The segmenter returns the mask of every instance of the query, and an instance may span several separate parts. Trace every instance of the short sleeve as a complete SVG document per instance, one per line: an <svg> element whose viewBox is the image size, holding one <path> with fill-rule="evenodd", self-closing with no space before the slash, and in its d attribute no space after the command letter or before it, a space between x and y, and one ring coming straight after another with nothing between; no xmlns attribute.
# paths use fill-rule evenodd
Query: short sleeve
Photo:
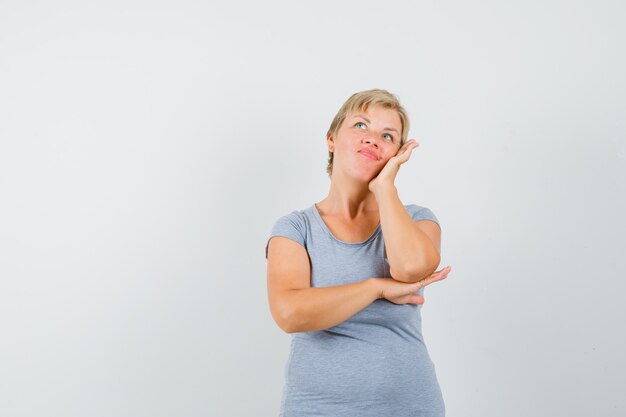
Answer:
<svg viewBox="0 0 626 417"><path fill-rule="evenodd" d="M414 221L421 220L430 220L436 223L441 227L440 223L438 219L433 212L429 208L420 206L413 204L406 206L411 216Z"/></svg>
<svg viewBox="0 0 626 417"><path fill-rule="evenodd" d="M266 244L265 251L266 258L267 260L269 242L272 237L279 236L286 237L298 243L306 248L306 228L305 223L301 215L296 210L278 219L273 226Z"/></svg>

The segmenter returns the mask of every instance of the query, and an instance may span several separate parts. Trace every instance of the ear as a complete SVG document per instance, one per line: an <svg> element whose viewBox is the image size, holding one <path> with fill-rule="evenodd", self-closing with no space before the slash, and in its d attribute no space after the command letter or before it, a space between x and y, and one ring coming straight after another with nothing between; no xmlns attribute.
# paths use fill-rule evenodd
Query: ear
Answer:
<svg viewBox="0 0 626 417"><path fill-rule="evenodd" d="M335 144L334 139L331 133L330 132L327 136L327 140L328 150L330 152L334 152L334 148Z"/></svg>

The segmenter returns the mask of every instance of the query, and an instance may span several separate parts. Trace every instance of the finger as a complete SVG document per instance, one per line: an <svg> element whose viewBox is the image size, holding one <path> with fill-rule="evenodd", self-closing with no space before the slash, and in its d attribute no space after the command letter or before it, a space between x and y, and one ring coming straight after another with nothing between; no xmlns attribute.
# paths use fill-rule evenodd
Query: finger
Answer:
<svg viewBox="0 0 626 417"><path fill-rule="evenodd" d="M419 143L418 142L414 140L409 140L404 146L407 148L404 150L414 149L418 147L419 145Z"/></svg>
<svg viewBox="0 0 626 417"><path fill-rule="evenodd" d="M403 145L403 147L399 150L399 154L402 154L409 150L411 150L417 147L418 145L416 141L412 140Z"/></svg>
<svg viewBox="0 0 626 417"><path fill-rule="evenodd" d="M426 286L430 283L429 280L431 278L426 278L428 279L424 279L417 282L415 287L414 291L418 291Z"/></svg>
<svg viewBox="0 0 626 417"><path fill-rule="evenodd" d="M436 276L432 277L431 282L429 282L429 284L435 282L440 281L445 279L448 275L447 273L441 273L443 274L439 274Z"/></svg>
<svg viewBox="0 0 626 417"><path fill-rule="evenodd" d="M406 155L408 160L408 157L413 153L411 152L419 146L420 145L416 142L412 142L408 144L407 143L407 147L404 151L402 155Z"/></svg>
<svg viewBox="0 0 626 417"><path fill-rule="evenodd" d="M438 271L434 272L431 276L436 275L443 275L447 276L451 269L450 266L446 266L446 267Z"/></svg>
<svg viewBox="0 0 626 417"><path fill-rule="evenodd" d="M436 281L443 279L447 276L447 273L439 272L435 273L434 273L428 277L422 280L423 281L433 282Z"/></svg>
<svg viewBox="0 0 626 417"><path fill-rule="evenodd" d="M420 295L413 295L410 302L416 304L423 304L425 301L424 297Z"/></svg>
<svg viewBox="0 0 626 417"><path fill-rule="evenodd" d="M411 154L414 147L409 147L403 151L402 152L397 154L395 158L397 159L399 165L404 163L410 159Z"/></svg>
<svg viewBox="0 0 626 417"><path fill-rule="evenodd" d="M450 274L450 267L448 267L446 266L445 268L441 269L438 271L433 273L433 275L437 274L438 275L448 275L449 272Z"/></svg>
<svg viewBox="0 0 626 417"><path fill-rule="evenodd" d="M444 270L437 272L432 275L428 278L434 278L437 280L442 280L446 278L449 274L449 270L445 269Z"/></svg>
<svg viewBox="0 0 626 417"><path fill-rule="evenodd" d="M418 284L420 284L420 288L422 288L428 285L433 283L444 279L447 275L435 273L427 278L418 281Z"/></svg>
<svg viewBox="0 0 626 417"><path fill-rule="evenodd" d="M407 156L407 160L409 155L410 156L412 152L415 147L416 146L410 146L405 149L405 150L402 154L402 156Z"/></svg>
<svg viewBox="0 0 626 417"><path fill-rule="evenodd" d="M396 154L397 155L399 155L405 152L412 144L417 143L415 140L411 139L403 144L402 147L401 146Z"/></svg>

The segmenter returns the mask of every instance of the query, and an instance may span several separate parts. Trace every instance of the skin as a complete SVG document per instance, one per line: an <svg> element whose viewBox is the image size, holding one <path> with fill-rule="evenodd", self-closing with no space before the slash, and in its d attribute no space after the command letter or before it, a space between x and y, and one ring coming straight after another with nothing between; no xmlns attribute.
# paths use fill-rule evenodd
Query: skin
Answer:
<svg viewBox="0 0 626 417"><path fill-rule="evenodd" d="M321 212L325 213L325 217L339 224L344 224L346 228L363 226L363 224L375 224L379 221L378 210L378 199L391 189L395 189L395 181L401 165L409 161L413 150L419 146L416 140L410 139L400 148L400 142L402 129L399 115L395 110L374 106L365 110L349 114L336 132L327 136L328 151L334 152L330 191L328 197L317 204ZM408 283L386 278L373 278L379 290L379 296L397 304L411 303L422 304L425 298L412 293L430 284L445 279L452 268L448 266L415 283ZM363 157L363 149L369 150L378 156L378 161Z"/></svg>
<svg viewBox="0 0 626 417"><path fill-rule="evenodd" d="M425 286L446 278L450 271L449 267L435 271L439 261L439 228L429 220L413 221L399 199L393 183L402 164L408 161L417 142L413 140L400 149L399 143L400 121L396 111L373 107L359 115L349 115L334 135L327 136L329 150L334 152L334 163L329 195L317 204L318 211L335 236L344 241L353 242L362 241L371 235L379 221L385 238L385 249L390 265L391 278L372 278L349 284L321 287L311 287L311 272L308 254L303 246L286 237L276 236L269 241L267 279L269 304L272 316L281 329L288 333L317 331L340 324L378 299L384 298L396 304L423 304L425 298L414 293ZM372 150L379 158L374 160L361 155L362 148ZM385 128L397 130L394 143L394 132Z"/></svg>

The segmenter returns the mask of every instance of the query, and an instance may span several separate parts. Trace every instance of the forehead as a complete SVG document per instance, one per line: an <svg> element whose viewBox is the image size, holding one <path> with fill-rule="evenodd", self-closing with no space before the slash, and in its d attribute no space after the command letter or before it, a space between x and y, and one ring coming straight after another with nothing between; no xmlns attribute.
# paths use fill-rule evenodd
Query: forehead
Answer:
<svg viewBox="0 0 626 417"><path fill-rule="evenodd" d="M379 124L379 123L389 127L395 127L400 133L402 125L401 119L398 111L394 109L380 106L369 106L366 110L362 108L348 113L346 119L358 118L360 116L364 116L373 123Z"/></svg>

